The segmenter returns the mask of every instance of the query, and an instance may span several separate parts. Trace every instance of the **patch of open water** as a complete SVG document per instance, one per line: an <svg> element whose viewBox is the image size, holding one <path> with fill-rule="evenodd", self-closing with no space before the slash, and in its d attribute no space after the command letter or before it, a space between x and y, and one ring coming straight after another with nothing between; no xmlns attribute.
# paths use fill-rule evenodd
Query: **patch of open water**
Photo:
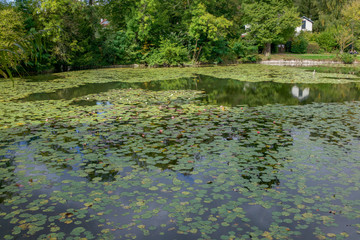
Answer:
<svg viewBox="0 0 360 240"><path fill-rule="evenodd" d="M251 106L259 106L268 104L301 105L316 102L323 102L327 103L332 102L357 101L360 100L360 92L356 87L356 83L338 84L297 84L270 82L242 82L237 80L227 79L221 79L200 75L196 77L164 81L141 82L133 83L120 82L98 83L92 83L72 88L58 90L52 93L35 93L19 100L24 101L59 100L69 100L91 94L97 94L109 91L115 89L143 89L151 91L186 90L194 90L203 91L206 95L200 99L204 104L212 104L228 106L246 105ZM73 102L80 105L95 105L97 101L88 101L82 100Z"/></svg>

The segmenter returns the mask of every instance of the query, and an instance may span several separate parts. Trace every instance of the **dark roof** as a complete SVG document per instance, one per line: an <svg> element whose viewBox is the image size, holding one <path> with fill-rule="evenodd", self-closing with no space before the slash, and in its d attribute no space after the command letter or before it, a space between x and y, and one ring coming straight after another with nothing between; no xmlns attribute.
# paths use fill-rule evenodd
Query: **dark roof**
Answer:
<svg viewBox="0 0 360 240"><path fill-rule="evenodd" d="M302 19L305 19L311 22L312 23L314 22L310 19L304 16L302 16Z"/></svg>

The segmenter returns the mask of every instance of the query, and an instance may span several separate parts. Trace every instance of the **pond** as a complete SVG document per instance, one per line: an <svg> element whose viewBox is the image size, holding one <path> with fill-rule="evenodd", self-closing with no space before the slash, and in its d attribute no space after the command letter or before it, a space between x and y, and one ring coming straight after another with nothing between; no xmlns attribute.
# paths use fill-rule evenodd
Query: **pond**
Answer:
<svg viewBox="0 0 360 240"><path fill-rule="evenodd" d="M360 228L360 86L356 77L345 73L325 73L314 80L313 71L269 66L259 66L263 73L248 73L257 65L221 68L145 70L104 70L67 73L51 76L43 81L20 80L13 89L8 82L0 82L2 98L0 126L0 217L1 239L358 239ZM301 81L293 81L295 69L303 77ZM334 85L334 77L342 82ZM268 75L253 81L260 74ZM239 81L247 76L249 81Z"/></svg>

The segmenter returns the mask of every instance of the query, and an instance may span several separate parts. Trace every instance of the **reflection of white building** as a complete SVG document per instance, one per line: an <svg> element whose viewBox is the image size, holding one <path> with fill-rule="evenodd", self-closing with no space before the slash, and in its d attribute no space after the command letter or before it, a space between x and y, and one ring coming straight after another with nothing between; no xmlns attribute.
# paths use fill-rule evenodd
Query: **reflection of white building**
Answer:
<svg viewBox="0 0 360 240"><path fill-rule="evenodd" d="M295 85L296 86L293 86L291 91L292 95L300 100L304 100L305 99L309 96L310 90L309 88L301 89Z"/></svg>

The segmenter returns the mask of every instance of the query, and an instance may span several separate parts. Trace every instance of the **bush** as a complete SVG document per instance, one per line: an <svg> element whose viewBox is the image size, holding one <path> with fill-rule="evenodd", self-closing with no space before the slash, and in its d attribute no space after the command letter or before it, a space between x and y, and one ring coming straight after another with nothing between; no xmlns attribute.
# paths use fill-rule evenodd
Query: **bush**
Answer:
<svg viewBox="0 0 360 240"><path fill-rule="evenodd" d="M145 57L145 62L151 66L158 65L171 66L183 64L184 62L188 61L188 52L186 48L177 43L175 43L167 39L161 41L159 48L152 51Z"/></svg>
<svg viewBox="0 0 360 240"><path fill-rule="evenodd" d="M297 37L296 37L292 43L291 50L292 53L296 53L301 54L306 53L307 49L309 43L308 42L305 38L304 36L300 35Z"/></svg>
<svg viewBox="0 0 360 240"><path fill-rule="evenodd" d="M337 43L335 37L335 32L330 29L327 30L318 34L315 41L319 44L320 48L324 49L327 52L331 52L337 47Z"/></svg>
<svg viewBox="0 0 360 240"><path fill-rule="evenodd" d="M351 64L355 61L356 55L351 54L347 53L342 53L340 56L341 61L345 64Z"/></svg>
<svg viewBox="0 0 360 240"><path fill-rule="evenodd" d="M131 48L131 42L124 31L118 31L114 33L113 32L109 33L105 36L107 38L103 42L102 50L105 58L108 63L113 64L127 64L131 62L130 56Z"/></svg>
<svg viewBox="0 0 360 240"><path fill-rule="evenodd" d="M310 42L307 47L307 53L319 54L320 52L320 47L318 43L316 42Z"/></svg>
<svg viewBox="0 0 360 240"><path fill-rule="evenodd" d="M258 47L250 44L242 40L237 40L231 44L231 48L236 57L241 61L239 62L247 63L251 62L255 62L259 61L259 58L257 54L258 52Z"/></svg>

